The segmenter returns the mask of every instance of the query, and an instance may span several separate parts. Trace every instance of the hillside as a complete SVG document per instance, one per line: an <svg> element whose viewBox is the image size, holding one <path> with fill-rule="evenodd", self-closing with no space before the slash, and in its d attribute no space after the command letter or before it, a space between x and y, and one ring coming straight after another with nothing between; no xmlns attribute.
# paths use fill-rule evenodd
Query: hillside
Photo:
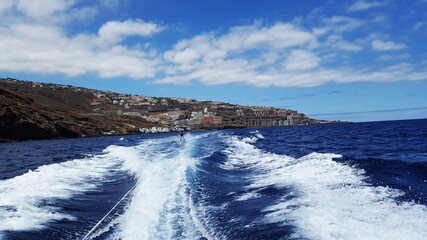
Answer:
<svg viewBox="0 0 427 240"><path fill-rule="evenodd" d="M272 108L234 105L221 102L201 101L183 98L159 98L116 93L56 84L48 84L10 79L0 79L0 140L20 140L64 138L145 132L158 132L177 131L182 129L189 130L276 126L301 125L321 123L320 121L306 117L302 114L292 110Z"/></svg>
<svg viewBox="0 0 427 240"><path fill-rule="evenodd" d="M46 88L33 88L29 83L0 80L0 139L7 140L53 139L56 138L66 138L88 136L97 136L112 133L138 133L140 128L157 126L159 125L136 117L128 116L109 116L95 112L90 107L90 101L94 98L93 94L86 92L77 92L70 89L54 90Z"/></svg>

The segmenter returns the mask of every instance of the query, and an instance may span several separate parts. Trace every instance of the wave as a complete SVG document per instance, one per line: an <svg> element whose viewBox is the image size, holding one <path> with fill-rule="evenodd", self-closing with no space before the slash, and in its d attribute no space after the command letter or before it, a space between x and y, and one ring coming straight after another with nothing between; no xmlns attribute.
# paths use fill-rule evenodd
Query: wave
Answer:
<svg viewBox="0 0 427 240"><path fill-rule="evenodd" d="M134 148L138 151L139 161L131 168L137 179L136 187L132 195L131 201L124 214L120 217L118 230L113 234L114 238L127 239L193 239L206 237L206 232L200 224L193 208L192 204L188 179L190 173L195 166L197 160L192 157L192 151L195 139L192 135L187 134L185 142L180 142L173 138L159 139L155 141L147 141Z"/></svg>
<svg viewBox="0 0 427 240"><path fill-rule="evenodd" d="M195 158L193 152L198 138L188 133L183 143L175 137L169 137L143 141L135 146L109 146L100 154L61 163L46 165L40 167L35 170L8 180L0 181L0 240L4 231L40 231L61 220L76 221L82 220L63 209L62 200L68 200L78 204L72 199L76 196L83 197L93 191L101 191L118 177L125 175L134 178L136 184L129 190L129 194L120 206L120 210L108 211L110 216L102 218L95 224L91 218L78 234L88 239L102 238L113 239L194 239L201 238L210 239L208 232L199 219L199 211L195 209L191 194L191 179L197 162L202 156ZM211 149L203 149L202 155L210 154ZM82 232L86 230L93 228L88 232Z"/></svg>
<svg viewBox="0 0 427 240"><path fill-rule="evenodd" d="M82 235L83 230L95 226L93 218L87 221L78 215L73 216L63 209L60 200L69 200L74 204L80 204L73 197L107 189L109 181L116 181L118 187L123 189L121 177L125 176L129 194L117 210L89 235L89 239L232 239L262 238L279 239L285 238L310 239L389 239L394 238L423 239L427 234L427 206L402 200L405 192L385 186L373 186L368 176L369 171L350 165L351 161L335 160L343 157L339 154L314 152L299 158L267 152L256 147L263 147L268 140L258 131L240 137L228 135L227 131L194 135L187 133L185 142L181 142L177 136L143 140L135 146L109 146L100 154L66 162L42 166L35 170L7 180L0 181L0 233L8 231L27 231L43 229L55 221L68 220L91 225L79 227L73 236Z"/></svg>
<svg viewBox="0 0 427 240"><path fill-rule="evenodd" d="M128 152L125 156L121 153L124 147L114 146L108 146L101 155L88 156L83 159L78 159L61 163L41 166L33 171L31 170L24 174L10 179L0 181L0 232L5 231L24 231L35 230L45 228L49 222L66 219L74 221L74 217L61 212L61 208L57 206L56 201L61 200L69 199L78 194L95 189L104 181L108 181L107 176L115 171L130 171L132 160L135 160L135 155Z"/></svg>
<svg viewBox="0 0 427 240"><path fill-rule="evenodd" d="M254 134L258 139L264 139L265 137L257 130L254 131L250 133Z"/></svg>
<svg viewBox="0 0 427 240"><path fill-rule="evenodd" d="M396 238L419 239L424 239L427 234L427 207L413 202L401 202L396 199L406 193L402 191L383 186L375 187L367 183L364 170L333 160L342 156L330 153L312 153L301 158L297 158L265 152L252 145L254 139L250 138L240 139L232 136L229 140L229 147L223 151L228 159L221 167L228 170L245 169L251 172L244 194L235 198L236 201L245 201L250 199L263 197L261 193L264 188L271 187L284 190L281 198L262 210L264 216L262 222L279 224L283 226L296 226L292 238L327 239L392 239Z"/></svg>

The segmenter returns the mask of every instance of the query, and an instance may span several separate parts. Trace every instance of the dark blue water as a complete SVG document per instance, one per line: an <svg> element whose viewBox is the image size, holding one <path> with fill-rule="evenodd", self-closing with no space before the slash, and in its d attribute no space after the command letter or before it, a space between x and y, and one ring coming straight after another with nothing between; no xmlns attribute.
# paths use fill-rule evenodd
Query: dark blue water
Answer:
<svg viewBox="0 0 427 240"><path fill-rule="evenodd" d="M181 142L176 134L138 135L0 144L0 239L396 239L425 239L427 232L427 120L400 121L233 130L187 133L185 142Z"/></svg>

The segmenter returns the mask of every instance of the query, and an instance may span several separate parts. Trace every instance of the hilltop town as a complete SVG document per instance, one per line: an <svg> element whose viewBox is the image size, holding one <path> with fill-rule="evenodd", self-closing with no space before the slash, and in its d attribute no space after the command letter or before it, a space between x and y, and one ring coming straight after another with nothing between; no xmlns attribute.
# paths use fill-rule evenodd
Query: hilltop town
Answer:
<svg viewBox="0 0 427 240"><path fill-rule="evenodd" d="M148 133L190 130L236 128L257 127L302 125L325 123L329 122L310 118L294 110L268 107L236 105L222 102L206 101L184 98L151 97L111 92L64 85L24 81L9 78L0 80L0 89L21 99L27 98L32 104L36 104L45 112L41 114L35 113L39 117L53 111L61 112L66 115L71 111L74 115L68 117L65 125L72 125L77 134L83 136L142 132ZM116 119L117 123L109 123L107 127L94 132L78 131L78 127L83 123L73 124L74 121L98 122L102 125L112 119ZM4 128L8 125L16 126L4 117L8 113L7 108L11 109L11 106L7 106L3 103L0 113L0 128ZM19 115L20 108L14 108L12 112ZM11 136L0 136L0 138L6 138ZM76 118L77 114L83 120ZM51 119L55 122L55 116Z"/></svg>
<svg viewBox="0 0 427 240"><path fill-rule="evenodd" d="M91 100L91 107L96 112L101 112L108 115L127 115L140 117L151 122L158 123L162 126L170 128L180 128L188 130L209 129L215 128L246 127L285 126L296 125L304 125L320 123L320 121L306 117L305 115L294 110L282 109L267 107L243 106L221 102L207 101L201 101L193 99L183 98L159 98L109 92L96 91L90 90L96 98ZM77 91L82 91L78 88L73 89Z"/></svg>

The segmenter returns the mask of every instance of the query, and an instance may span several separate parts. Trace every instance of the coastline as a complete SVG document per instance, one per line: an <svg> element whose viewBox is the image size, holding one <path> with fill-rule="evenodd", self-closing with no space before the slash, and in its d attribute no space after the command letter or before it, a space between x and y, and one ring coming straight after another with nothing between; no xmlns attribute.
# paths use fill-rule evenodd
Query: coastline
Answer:
<svg viewBox="0 0 427 240"><path fill-rule="evenodd" d="M39 138L19 140L15 139L6 139L0 138L0 144L5 143L31 142L32 141L42 141L72 139L84 139L89 138L108 137L127 136L140 135L165 134L179 133L181 130L170 130L172 131L156 132L133 132L125 133L105 134L85 136L67 137L47 138L37 139ZM219 128L203 129L187 130L184 132L197 132L214 131L218 130L247 129L277 128L298 127L313 126L320 125L324 125L319 123L319 124L302 125L284 126L271 126L249 127L227 127ZM327 123L330 124L347 124L353 122L335 122L333 123Z"/></svg>
<svg viewBox="0 0 427 240"><path fill-rule="evenodd" d="M295 110L261 106L249 106L211 101L182 98L164 97L152 97L118 93L65 85L35 82L0 78L0 136L1 142L47 139L73 138L95 136L147 133L176 132L184 130L211 130L235 128L247 128L308 125L340 122L313 119Z"/></svg>

